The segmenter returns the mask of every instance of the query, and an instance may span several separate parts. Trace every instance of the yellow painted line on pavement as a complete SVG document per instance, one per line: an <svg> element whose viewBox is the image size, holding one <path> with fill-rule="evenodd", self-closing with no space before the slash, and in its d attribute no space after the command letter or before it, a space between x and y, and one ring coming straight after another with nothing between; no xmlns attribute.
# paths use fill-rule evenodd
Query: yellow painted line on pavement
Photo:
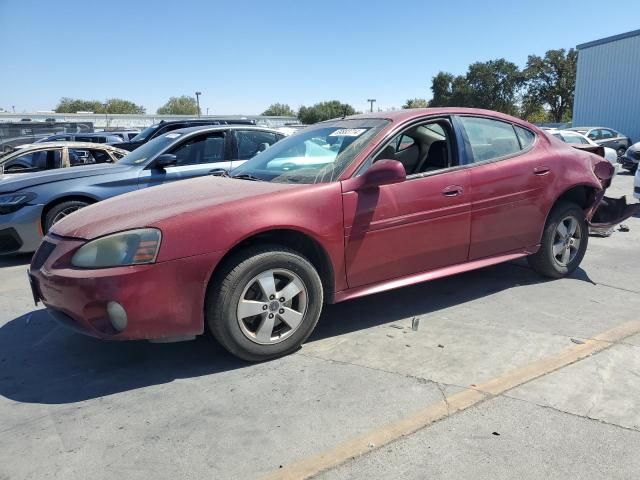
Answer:
<svg viewBox="0 0 640 480"><path fill-rule="evenodd" d="M347 461L372 451L400 438L404 437L448 416L473 406L485 400L564 367L608 348L620 341L640 332L640 321L630 321L603 332L567 349L506 373L506 374L457 393L410 415L343 442L328 450L316 455L308 457L287 465L265 476L263 480L306 479L337 466Z"/></svg>

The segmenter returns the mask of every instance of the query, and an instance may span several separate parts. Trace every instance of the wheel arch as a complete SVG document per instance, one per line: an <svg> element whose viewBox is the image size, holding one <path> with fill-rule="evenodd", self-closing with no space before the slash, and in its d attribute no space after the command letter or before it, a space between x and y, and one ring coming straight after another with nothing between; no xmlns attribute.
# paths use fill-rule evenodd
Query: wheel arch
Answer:
<svg viewBox="0 0 640 480"><path fill-rule="evenodd" d="M304 256L314 267L317 271L322 283L326 303L333 303L334 299L335 285L334 269L329 255L321 243L308 233L300 230L288 227L280 227L261 231L251 234L239 241L225 253L211 273L207 289L214 284L223 266L234 256L239 252L252 246L261 244L270 245L281 245L297 252Z"/></svg>
<svg viewBox="0 0 640 480"><path fill-rule="evenodd" d="M47 203L42 211L40 222L41 220L41 227L43 232L46 232L45 226L45 222L47 214L54 208L62 203L69 201L82 201L91 204L98 202L99 200L91 196L83 194L68 194L56 198Z"/></svg>

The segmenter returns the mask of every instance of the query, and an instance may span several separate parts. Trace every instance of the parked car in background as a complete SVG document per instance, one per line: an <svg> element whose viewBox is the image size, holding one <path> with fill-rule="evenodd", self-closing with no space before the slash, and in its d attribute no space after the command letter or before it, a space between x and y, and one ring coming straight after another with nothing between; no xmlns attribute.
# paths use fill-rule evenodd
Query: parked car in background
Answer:
<svg viewBox="0 0 640 480"><path fill-rule="evenodd" d="M132 140L136 136L140 133L140 130L112 130L107 131L99 132L108 135L120 137L121 141L127 142Z"/></svg>
<svg viewBox="0 0 640 480"><path fill-rule="evenodd" d="M248 126L214 126L210 127L194 127L171 132L154 139L115 163L106 163L32 173L23 175L3 175L0 179L0 254L31 252L36 249L43 235L58 220L88 205L120 194L161 184L230 170L281 139L283 135L271 128ZM132 203L128 208L119 212L125 216L142 206Z"/></svg>
<svg viewBox="0 0 640 480"><path fill-rule="evenodd" d="M35 172L88 164L113 163L127 155L129 152L104 144L99 144L80 142L52 142L44 144L35 144L26 146L11 154L0 158L0 169L4 174Z"/></svg>
<svg viewBox="0 0 640 480"><path fill-rule="evenodd" d="M59 142L63 141L82 142L90 143L111 144L121 143L122 137L109 133L62 133L43 138L33 143Z"/></svg>
<svg viewBox="0 0 640 480"><path fill-rule="evenodd" d="M637 172L640 159L640 142L639 142L629 147L624 154L619 160L623 168L633 173Z"/></svg>
<svg viewBox="0 0 640 480"><path fill-rule="evenodd" d="M42 300L51 316L65 325L94 336L111 339L189 339L209 329L227 350L248 361L266 360L295 351L314 330L324 303L338 302L524 257L540 274L557 279L575 271L584 256L588 240L588 223L611 224L638 210L638 204L618 213L598 208L613 173L611 164L595 154L571 148L520 119L490 111L456 108L406 110L362 115L318 123L287 137L231 172L231 179L212 176L129 194L83 210L55 223L34 256L29 270L34 298Z"/></svg>
<svg viewBox="0 0 640 480"><path fill-rule="evenodd" d="M574 145L584 145L601 146L584 135L572 130L560 130L550 129L546 131L550 134L566 143ZM618 156L616 150L609 147L604 147L604 156L616 169L618 164Z"/></svg>
<svg viewBox="0 0 640 480"><path fill-rule="evenodd" d="M603 127L574 127L567 129L579 133L594 141L596 144L614 149L617 153L618 157L622 156L631 144L631 139L628 137L612 129Z"/></svg>
<svg viewBox="0 0 640 480"><path fill-rule="evenodd" d="M154 138L174 130L191 127L211 125L253 125L256 123L252 120L244 119L208 119L193 119L174 121L163 121L146 128L132 139L127 142L123 142L117 145L120 148L130 151L132 151Z"/></svg>

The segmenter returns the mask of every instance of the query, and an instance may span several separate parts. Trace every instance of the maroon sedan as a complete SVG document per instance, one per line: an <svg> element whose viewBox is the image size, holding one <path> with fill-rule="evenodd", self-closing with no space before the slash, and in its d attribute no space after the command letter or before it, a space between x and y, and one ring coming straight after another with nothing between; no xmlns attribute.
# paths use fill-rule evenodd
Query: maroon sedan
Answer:
<svg viewBox="0 0 640 480"><path fill-rule="evenodd" d="M34 256L29 272L35 299L42 300L53 318L83 333L106 339L184 340L202 333L206 327L232 353L246 360L262 360L293 352L313 331L324 303L338 302L523 257L541 274L559 279L578 267L587 249L589 223L603 225L617 222L636 211L621 200L602 199L613 173L610 164L599 156L570 147L521 120L490 111L453 108L412 110L356 116L316 124L282 140L232 172L231 177L211 176L123 195L86 208L55 224Z"/></svg>

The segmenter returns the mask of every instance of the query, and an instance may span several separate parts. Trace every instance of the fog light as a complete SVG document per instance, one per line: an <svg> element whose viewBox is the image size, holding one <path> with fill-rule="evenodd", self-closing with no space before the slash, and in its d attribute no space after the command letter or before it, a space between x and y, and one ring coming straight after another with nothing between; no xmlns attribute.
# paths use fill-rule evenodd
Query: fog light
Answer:
<svg viewBox="0 0 640 480"><path fill-rule="evenodd" d="M127 315L125 309L118 303L114 301L110 301L107 305L107 311L111 323L114 328L115 329L120 332L126 329L127 325Z"/></svg>

